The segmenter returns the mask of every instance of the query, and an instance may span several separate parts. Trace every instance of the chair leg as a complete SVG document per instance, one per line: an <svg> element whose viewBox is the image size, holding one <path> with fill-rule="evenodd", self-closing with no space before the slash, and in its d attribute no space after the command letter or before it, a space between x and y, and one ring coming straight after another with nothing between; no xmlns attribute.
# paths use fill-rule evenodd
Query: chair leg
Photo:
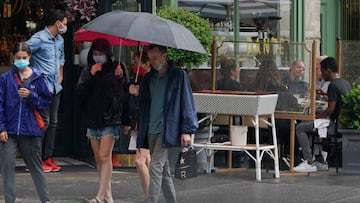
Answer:
<svg viewBox="0 0 360 203"><path fill-rule="evenodd" d="M335 140L335 144L336 158L335 165L336 163L336 175L338 175L339 171L339 155L340 151L338 150L338 146L339 142L338 144L337 140Z"/></svg>

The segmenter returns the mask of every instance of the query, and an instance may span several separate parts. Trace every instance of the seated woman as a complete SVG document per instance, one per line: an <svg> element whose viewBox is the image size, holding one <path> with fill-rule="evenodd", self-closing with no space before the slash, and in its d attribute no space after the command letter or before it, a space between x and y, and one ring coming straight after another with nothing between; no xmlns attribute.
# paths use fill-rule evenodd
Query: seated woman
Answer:
<svg viewBox="0 0 360 203"><path fill-rule="evenodd" d="M277 92L281 92L285 91L285 86L283 86L281 78L281 74L273 60L269 58L265 58L262 62L256 75L252 89L252 91L256 91Z"/></svg>
<svg viewBox="0 0 360 203"><path fill-rule="evenodd" d="M220 72L222 76L222 79L218 80L217 83L217 90L223 90L240 91L241 89L239 82L236 80L239 78L240 72L240 68L238 64L236 64L235 60L231 58L228 58L224 56L221 56L220 61Z"/></svg>
<svg viewBox="0 0 360 203"><path fill-rule="evenodd" d="M217 90L218 90L241 91L242 89L239 82L236 80L239 78L240 74L240 68L239 66L233 58L228 58L222 55L219 61L220 65L220 72L222 76L222 78L221 79L217 81ZM234 166L232 167L240 167L247 168L248 166L248 159L249 159L244 152L232 152L233 161L232 165ZM226 125L224 126L220 126L220 129L216 131L214 138L220 134L223 140L228 140L228 138L224 137L222 137L224 135L228 135L229 133L229 127L230 126ZM237 116L233 118L233 125L234 123L236 125L240 123L240 117ZM219 117L217 118L220 120L228 119L227 117L222 119ZM235 161L237 161L240 160L240 163Z"/></svg>
<svg viewBox="0 0 360 203"><path fill-rule="evenodd" d="M288 91L287 87L283 83L281 74L277 66L274 61L270 58L265 58L262 62L256 75L252 89L252 91L273 92L278 94L278 100L276 110L287 111L298 111L299 107L297 99L290 93ZM289 154L290 139L289 135L290 129L290 120L284 119L276 119L276 124L277 134L279 138L279 144L281 144L281 150L282 154ZM295 153L298 154L297 149Z"/></svg>

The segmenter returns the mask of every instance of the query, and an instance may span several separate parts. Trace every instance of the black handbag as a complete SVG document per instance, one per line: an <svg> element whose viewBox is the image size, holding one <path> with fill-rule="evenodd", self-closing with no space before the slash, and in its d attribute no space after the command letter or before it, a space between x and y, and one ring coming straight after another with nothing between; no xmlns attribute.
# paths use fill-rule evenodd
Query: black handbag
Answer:
<svg viewBox="0 0 360 203"><path fill-rule="evenodd" d="M175 177L181 179L186 179L191 178L197 176L197 165L196 150L192 148L188 147L185 147L179 155L176 163L175 170Z"/></svg>

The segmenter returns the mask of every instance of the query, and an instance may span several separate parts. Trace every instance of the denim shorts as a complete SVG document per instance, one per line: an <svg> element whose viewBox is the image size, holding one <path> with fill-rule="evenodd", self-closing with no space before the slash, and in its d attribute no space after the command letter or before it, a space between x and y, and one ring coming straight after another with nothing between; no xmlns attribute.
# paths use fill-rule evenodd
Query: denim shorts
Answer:
<svg viewBox="0 0 360 203"><path fill-rule="evenodd" d="M116 140L119 139L119 134L120 128L121 127L113 125L115 126L109 126L101 128L91 129L92 128L87 128L87 131L86 136L90 139L92 138L99 139L107 135L113 135Z"/></svg>

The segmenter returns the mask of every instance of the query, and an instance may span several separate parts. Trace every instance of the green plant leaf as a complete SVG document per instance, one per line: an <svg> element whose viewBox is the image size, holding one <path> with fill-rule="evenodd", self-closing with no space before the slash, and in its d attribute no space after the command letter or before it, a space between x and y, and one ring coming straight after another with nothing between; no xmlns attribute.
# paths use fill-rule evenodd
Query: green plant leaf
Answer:
<svg viewBox="0 0 360 203"><path fill-rule="evenodd" d="M162 7L157 11L157 15L166 19L168 19L184 26L190 30L203 46L205 50L209 52L211 47L212 41L212 35L210 27L208 21L202 18L198 15L186 10L180 8L166 7ZM168 52L169 59L173 61L181 67L185 67L189 70L193 69L198 67L209 59L208 55L170 48L169 47Z"/></svg>
<svg viewBox="0 0 360 203"><path fill-rule="evenodd" d="M347 128L360 130L360 85L357 85L353 84L353 89L344 96L342 96L343 106L341 114L340 121L342 123L343 127Z"/></svg>

